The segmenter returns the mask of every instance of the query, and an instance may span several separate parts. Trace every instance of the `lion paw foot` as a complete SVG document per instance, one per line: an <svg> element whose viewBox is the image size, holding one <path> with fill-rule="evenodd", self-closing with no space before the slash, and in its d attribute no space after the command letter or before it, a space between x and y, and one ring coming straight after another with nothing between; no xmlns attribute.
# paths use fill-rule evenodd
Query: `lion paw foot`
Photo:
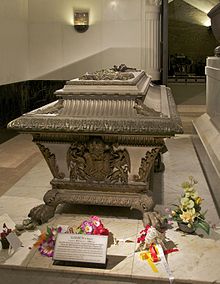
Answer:
<svg viewBox="0 0 220 284"><path fill-rule="evenodd" d="M35 222L39 224L41 224L45 223L51 218L55 215L54 214L56 207L43 204L40 205L31 209L31 210L28 216L29 217Z"/></svg>
<svg viewBox="0 0 220 284"><path fill-rule="evenodd" d="M163 227L164 225L163 219L159 212L154 211L152 212L144 212L143 215L143 222L144 226L149 225L154 226L152 227L158 228L158 229Z"/></svg>

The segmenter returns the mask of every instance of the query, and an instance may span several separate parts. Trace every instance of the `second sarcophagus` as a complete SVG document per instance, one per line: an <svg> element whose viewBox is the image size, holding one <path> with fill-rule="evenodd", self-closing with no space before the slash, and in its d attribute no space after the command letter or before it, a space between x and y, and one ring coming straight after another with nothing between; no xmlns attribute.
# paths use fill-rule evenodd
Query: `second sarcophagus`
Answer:
<svg viewBox="0 0 220 284"><path fill-rule="evenodd" d="M152 196L151 180L154 172L162 170L161 155L166 149L164 138L170 137L182 132L182 127L170 89L163 86L153 85L150 78L145 72L123 66L116 67L86 74L79 78L68 81L63 89L56 91L57 101L30 112L9 123L8 127L33 135L33 140L38 146L44 157L53 176L51 183L52 187L44 196L44 204L32 209L30 213L31 218L39 223L45 222L54 215L57 205L62 203L85 204L128 207L137 209L143 212L144 223L156 223L158 218L153 211L154 203Z"/></svg>

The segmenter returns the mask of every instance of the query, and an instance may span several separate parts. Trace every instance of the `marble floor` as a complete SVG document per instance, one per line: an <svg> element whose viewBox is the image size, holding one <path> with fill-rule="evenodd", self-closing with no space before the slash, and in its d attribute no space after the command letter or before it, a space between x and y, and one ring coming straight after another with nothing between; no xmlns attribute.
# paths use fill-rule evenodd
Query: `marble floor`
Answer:
<svg viewBox="0 0 220 284"><path fill-rule="evenodd" d="M9 284L19 282L23 284L30 283L61 283L66 284L77 283L81 284L94 283L169 283L168 276L162 265L157 263L159 273L153 273L147 263L140 260L139 255L135 251L137 234L143 227L140 217L134 212L124 209L101 208L84 206L73 207L69 206L60 206L49 224L64 224L79 225L81 221L93 214L99 215L102 219L104 224L113 233L114 237L120 240L119 245L113 245L108 248L107 255L109 261L106 269L97 269L73 267L54 266L51 259L40 256L38 251L32 247L35 232L25 232L21 236L23 247L11 255L6 251L0 250L0 282ZM165 140L168 150L163 156L163 161L165 165L165 171L154 176L154 197L157 204L157 209L163 212L165 208L177 202L181 192L180 184L191 175L198 180L198 191L203 200L203 209L208 211L205 217L209 223L215 226L210 235L185 235L176 230L175 226L166 232L167 237L178 246L179 252L170 254L167 259L176 283L220 283L220 221L205 178L194 149L190 135L181 135L174 138ZM38 149L32 142L30 135L19 135L0 145L0 172L1 176L0 183L0 225L7 219L9 224L20 223L27 215L30 209L37 205L42 203L42 199L45 192L50 189L51 174ZM45 226L38 229L44 230ZM127 243L126 239L132 241Z"/></svg>

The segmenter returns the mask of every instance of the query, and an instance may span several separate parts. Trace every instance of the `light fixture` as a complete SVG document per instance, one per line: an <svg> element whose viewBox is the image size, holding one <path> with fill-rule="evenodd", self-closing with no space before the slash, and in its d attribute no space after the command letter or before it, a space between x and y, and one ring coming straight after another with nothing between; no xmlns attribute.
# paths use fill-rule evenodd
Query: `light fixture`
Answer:
<svg viewBox="0 0 220 284"><path fill-rule="evenodd" d="M112 0L110 3L110 4L113 10L114 9L115 10L117 8L118 4L117 0Z"/></svg>
<svg viewBox="0 0 220 284"><path fill-rule="evenodd" d="M89 11L87 10L74 10L74 27L76 31L82 33L88 30L89 26Z"/></svg>

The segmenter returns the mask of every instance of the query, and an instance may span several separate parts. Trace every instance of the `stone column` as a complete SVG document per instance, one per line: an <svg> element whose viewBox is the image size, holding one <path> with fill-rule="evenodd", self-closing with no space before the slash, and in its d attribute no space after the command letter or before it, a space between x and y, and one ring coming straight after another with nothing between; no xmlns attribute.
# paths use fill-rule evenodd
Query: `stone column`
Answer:
<svg viewBox="0 0 220 284"><path fill-rule="evenodd" d="M142 67L148 74L152 76L152 80L159 80L160 78L160 40L161 36L160 31L160 14L161 0L144 0L142 4L143 5L142 14L143 19L142 22Z"/></svg>
<svg viewBox="0 0 220 284"><path fill-rule="evenodd" d="M207 60L207 65L205 69L206 77L206 97L207 113L210 117L213 122L218 129L218 130L220 134L220 55L217 56L217 53L215 57L208 57ZM219 48L216 48L217 52L219 50L220 52L220 45ZM219 169L219 174L220 172L220 167Z"/></svg>
<svg viewBox="0 0 220 284"><path fill-rule="evenodd" d="M206 100L207 112L205 113L197 119L193 121L193 125L197 136L193 139L196 150L200 160L211 191L219 216L220 216L220 192L219 188L220 180L220 46L215 48L215 56L208 57L206 62L207 64L205 69L206 77ZM220 43L220 2L207 14L211 19L212 30L216 38Z"/></svg>

